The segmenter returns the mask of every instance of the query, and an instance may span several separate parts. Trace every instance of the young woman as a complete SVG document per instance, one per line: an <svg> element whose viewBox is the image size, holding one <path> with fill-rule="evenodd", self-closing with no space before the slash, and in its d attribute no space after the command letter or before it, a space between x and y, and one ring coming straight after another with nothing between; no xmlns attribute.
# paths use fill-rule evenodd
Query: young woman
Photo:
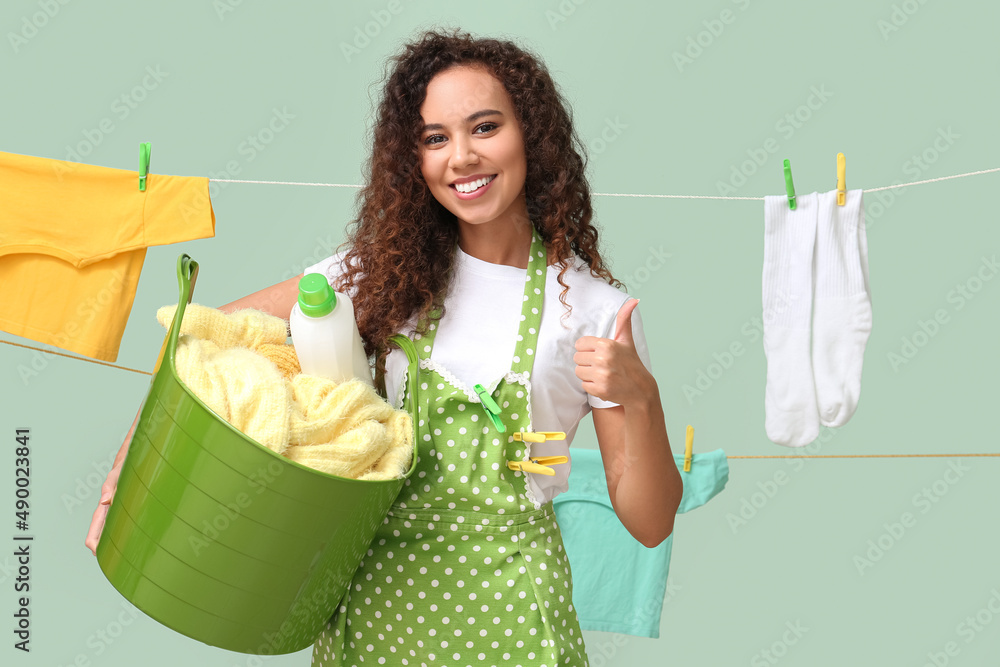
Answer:
<svg viewBox="0 0 1000 667"><path fill-rule="evenodd" d="M376 384L392 404L402 407L407 359L387 338L398 331L412 336L420 358L419 460L313 652L313 665L587 665L587 657L572 600L572 580L550 500L565 488L570 464L552 464L549 473L517 470L517 460L567 454L579 422L591 409L615 511L635 539L652 548L669 536L682 491L635 301L622 292L601 259L578 137L560 95L541 61L512 43L430 30L396 56L381 98L366 186L359 193L360 211L342 251L305 271L324 273L338 291L350 293L366 351L375 357ZM298 276L222 307L228 311L249 307L287 318L297 295ZM103 492L86 544L94 550L127 446L123 445ZM521 432L565 432L565 439L528 442ZM499 416L487 414L489 397L502 409Z"/></svg>

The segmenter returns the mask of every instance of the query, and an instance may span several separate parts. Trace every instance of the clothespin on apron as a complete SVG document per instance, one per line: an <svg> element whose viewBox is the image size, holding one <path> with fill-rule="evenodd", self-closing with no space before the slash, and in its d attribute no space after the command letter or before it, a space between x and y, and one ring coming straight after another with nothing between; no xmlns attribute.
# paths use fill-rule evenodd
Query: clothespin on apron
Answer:
<svg viewBox="0 0 1000 667"><path fill-rule="evenodd" d="M837 206L843 206L846 204L846 159L843 153L838 153L837 158Z"/></svg>
<svg viewBox="0 0 1000 667"><path fill-rule="evenodd" d="M480 384L475 384L474 389L479 397L481 402L488 417L499 432L503 434L506 430L505 426L499 418L501 413L501 409L486 389Z"/></svg>
<svg viewBox="0 0 1000 667"><path fill-rule="evenodd" d="M145 192L146 190L147 180L150 160L151 142L140 143L140 156L139 179L139 190Z"/></svg>
<svg viewBox="0 0 1000 667"><path fill-rule="evenodd" d="M786 190L789 202L790 209L794 210L796 207L795 195L789 159L785 159L783 165Z"/></svg>
<svg viewBox="0 0 1000 667"><path fill-rule="evenodd" d="M548 466L566 463L568 462L568 456L544 456L540 457L532 457L525 461L507 461L507 466L512 470L517 470L551 476L555 476L555 471Z"/></svg>
<svg viewBox="0 0 1000 667"><path fill-rule="evenodd" d="M687 427L686 434L685 455L683 468L685 472L690 472L693 453L693 444L694 430L690 423Z"/></svg>
<svg viewBox="0 0 1000 667"><path fill-rule="evenodd" d="M536 457L530 457L525 461L508 461L507 464L510 469L536 473L551 476L555 476L555 471L548 466L567 463L569 459L565 456L540 456ZM512 434L513 440L529 443L540 443L549 440L564 440L566 436L565 432L525 431L520 431Z"/></svg>
<svg viewBox="0 0 1000 667"><path fill-rule="evenodd" d="M534 443L544 442L547 440L564 440L567 435L563 432L543 432L529 431L527 432L515 432L513 435L513 440Z"/></svg>

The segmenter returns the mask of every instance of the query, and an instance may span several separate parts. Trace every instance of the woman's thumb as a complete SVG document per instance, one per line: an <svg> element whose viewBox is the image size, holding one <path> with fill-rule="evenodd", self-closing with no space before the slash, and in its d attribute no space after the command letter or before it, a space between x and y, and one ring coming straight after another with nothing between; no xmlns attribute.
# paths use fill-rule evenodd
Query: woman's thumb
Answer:
<svg viewBox="0 0 1000 667"><path fill-rule="evenodd" d="M633 312L639 303L639 299L631 299L622 306L618 313L616 321L616 330L614 340L621 343L626 343L634 347L634 343L632 333L631 317Z"/></svg>

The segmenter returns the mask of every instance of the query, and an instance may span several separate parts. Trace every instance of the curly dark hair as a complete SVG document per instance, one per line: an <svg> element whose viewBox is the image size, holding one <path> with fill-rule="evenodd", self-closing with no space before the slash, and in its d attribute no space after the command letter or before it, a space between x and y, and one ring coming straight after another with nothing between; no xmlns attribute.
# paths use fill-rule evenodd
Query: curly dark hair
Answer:
<svg viewBox="0 0 1000 667"><path fill-rule="evenodd" d="M355 315L367 355L375 355L377 386L383 386L388 337L399 331L416 311L419 319L435 319L444 314L444 299L459 233L456 217L435 199L422 175L419 139L423 122L420 112L428 84L436 74L455 65L481 66L501 82L512 102L524 139L527 166L525 192L528 216L561 268L557 282L564 287L559 300L572 312L564 297L569 289L563 278L571 251L585 261L594 277L601 277L617 288L623 287L603 264L598 248L598 231L591 223L590 189L585 176L585 148L574 130L570 111L540 58L511 42L494 39L476 39L456 29L429 30L386 62L387 78L378 108L372 153L364 168L365 185L357 194L358 215L347 228L343 271L336 283L337 292L356 287Z"/></svg>

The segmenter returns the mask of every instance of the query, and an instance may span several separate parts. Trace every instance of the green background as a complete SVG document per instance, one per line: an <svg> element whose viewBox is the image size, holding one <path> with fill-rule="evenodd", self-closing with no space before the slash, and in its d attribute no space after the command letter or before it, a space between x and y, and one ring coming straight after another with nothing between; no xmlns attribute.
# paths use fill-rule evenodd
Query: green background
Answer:
<svg viewBox="0 0 1000 667"><path fill-rule="evenodd" d="M698 3L509 1L501 4L401 1L396 15L385 1L344 2L47 2L16 0L0 8L1 151L66 160L75 149L86 163L135 170L140 142L151 141L153 173L217 177L235 160L244 179L358 184L385 60L420 30L440 24L514 40L541 55L571 105L576 129L589 147L588 175L594 192L718 195L728 182L735 197L783 194L782 159L790 159L799 193L835 189L837 152L847 155L847 187L867 189L1000 167L996 36L1000 5L988 2L724 2ZM997 563L998 458L962 458L734 459L727 490L705 507L677 518L669 592L658 640L587 632L591 665L988 665L1000 656L1000 574ZM1000 178L994 173L866 195L874 326L866 353L860 406L846 427L825 430L804 453L838 455L988 453L1000 451L996 427L1000 280L974 281L1000 246L1000 226L989 198ZM102 479L147 390L147 376L1 344L0 515L8 517L0 539L13 545L13 429L28 426L32 434L32 653L12 648L13 547L0 547L0 598L3 665L307 665L310 652L264 659L215 649L178 635L141 614L133 619L83 543ZM594 197L597 220L613 272L639 298L673 448L683 452L685 426L696 427L695 450L759 456L796 454L769 441L763 429L766 361L752 322L761 315L763 202ZM175 258L184 251L201 263L196 301L215 307L292 276L332 252L354 212L355 189L213 183L216 238L150 249L117 363L151 371L164 333L154 318L157 307L176 302ZM941 308L950 317L907 363L894 368L890 359ZM295 116L252 160L243 143L268 126L276 108ZM701 372L717 376L699 397L684 396ZM342 49L368 26L370 42L348 59ZM597 446L589 417L573 445ZM963 283L979 290L959 308L953 292ZM738 341L745 352L722 368L725 352ZM143 90L148 66L166 75ZM916 523L893 527L909 511ZM94 135L104 118L114 130ZM35 344L4 333L3 340Z"/></svg>

